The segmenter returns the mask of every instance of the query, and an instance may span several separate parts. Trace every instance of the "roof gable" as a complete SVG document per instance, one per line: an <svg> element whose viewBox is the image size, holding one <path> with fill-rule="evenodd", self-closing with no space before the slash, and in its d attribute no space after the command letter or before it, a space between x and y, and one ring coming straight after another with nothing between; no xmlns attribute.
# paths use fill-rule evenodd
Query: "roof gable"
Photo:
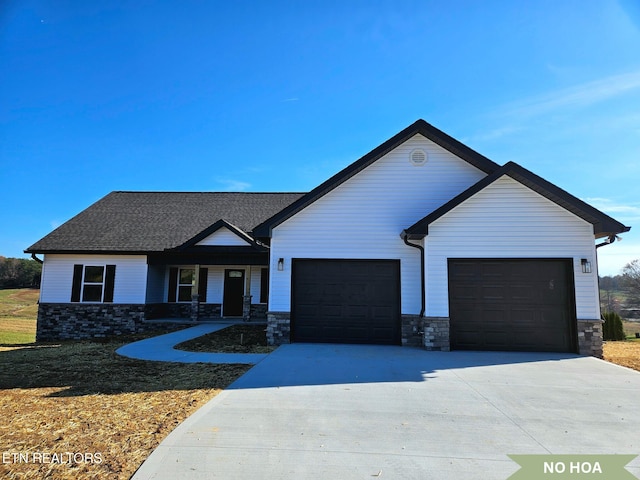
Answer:
<svg viewBox="0 0 640 480"><path fill-rule="evenodd" d="M429 225L502 177L506 175L575 215L592 224L596 238L613 235L629 231L629 228L588 204L514 162L509 162L502 167L479 181L474 185L420 220L403 232L409 239L420 239L427 235Z"/></svg>
<svg viewBox="0 0 640 480"><path fill-rule="evenodd" d="M302 197L255 228L254 232L255 236L263 238L270 237L272 229L309 205L325 195L409 139L419 134L482 171L486 173L491 173L500 167L499 165L475 151L423 120L420 119L336 174Z"/></svg>
<svg viewBox="0 0 640 480"><path fill-rule="evenodd" d="M247 245L251 245L255 243L252 237L237 227L223 219L220 219L212 225L201 232L177 248L179 250L195 246L230 246L228 245L237 246L240 244ZM215 240L216 234L226 233L226 231L237 237L233 244L225 243L219 243Z"/></svg>

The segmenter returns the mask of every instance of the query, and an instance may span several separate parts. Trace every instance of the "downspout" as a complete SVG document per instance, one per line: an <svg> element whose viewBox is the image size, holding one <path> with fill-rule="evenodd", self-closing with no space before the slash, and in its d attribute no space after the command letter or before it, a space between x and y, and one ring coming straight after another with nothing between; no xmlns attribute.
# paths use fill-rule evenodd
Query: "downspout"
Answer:
<svg viewBox="0 0 640 480"><path fill-rule="evenodd" d="M35 261L40 264L43 264L43 260L37 258L36 253L32 253L31 256L31 258Z"/></svg>
<svg viewBox="0 0 640 480"><path fill-rule="evenodd" d="M615 234L610 236L605 241L599 244L596 244L595 248L597 249L604 246L609 245L615 242L617 238L617 237Z"/></svg>
<svg viewBox="0 0 640 480"><path fill-rule="evenodd" d="M608 237L604 242L595 245L596 250L601 247L612 244L616 241L618 237L614 234ZM597 282L598 292L600 292L600 278L599 271L595 272L597 276ZM604 323L604 318L601 311L601 318L600 318ZM600 298L598 293L599 301L599 305L600 309L601 309ZM597 262L597 269L599 270L599 262ZM597 254L596 252L596 256L597 258Z"/></svg>
<svg viewBox="0 0 640 480"><path fill-rule="evenodd" d="M406 245L411 247L416 248L420 251L421 271L421 305L420 318L424 317L426 306L426 296L425 287L426 283L425 278L425 254L424 247L418 244L411 243L408 241L407 234L404 229L401 233L401 237Z"/></svg>

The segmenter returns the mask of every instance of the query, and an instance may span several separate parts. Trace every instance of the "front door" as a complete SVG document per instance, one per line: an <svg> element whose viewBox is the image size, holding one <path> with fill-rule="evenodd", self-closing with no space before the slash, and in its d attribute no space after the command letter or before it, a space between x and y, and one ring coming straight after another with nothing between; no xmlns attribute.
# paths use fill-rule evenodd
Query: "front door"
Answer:
<svg viewBox="0 0 640 480"><path fill-rule="evenodd" d="M245 274L244 270L236 269L226 269L225 274L223 300L223 311L222 313L224 317L243 316L243 301L245 281Z"/></svg>

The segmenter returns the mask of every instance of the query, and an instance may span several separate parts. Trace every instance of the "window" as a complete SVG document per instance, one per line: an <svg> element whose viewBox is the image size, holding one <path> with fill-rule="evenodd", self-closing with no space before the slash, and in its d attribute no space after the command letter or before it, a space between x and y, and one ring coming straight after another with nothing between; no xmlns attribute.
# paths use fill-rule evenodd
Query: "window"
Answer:
<svg viewBox="0 0 640 480"><path fill-rule="evenodd" d="M101 302L102 300L104 281L104 266L84 266L84 273L82 295L82 302Z"/></svg>
<svg viewBox="0 0 640 480"><path fill-rule="evenodd" d="M182 268L179 270L178 281L178 289L177 294L178 302L191 302L192 298L192 290L195 272L195 270L191 268Z"/></svg>
<svg viewBox="0 0 640 480"><path fill-rule="evenodd" d="M74 302L99 303L109 303L113 302L115 278L115 265L74 265L71 301Z"/></svg>
<svg viewBox="0 0 640 480"><path fill-rule="evenodd" d="M178 268L180 267L171 267L169 270L169 277L168 296L167 301L171 303L180 302L192 302L193 287L195 283L196 268L192 267ZM207 298L208 268L199 267L198 289L199 301L206 304Z"/></svg>

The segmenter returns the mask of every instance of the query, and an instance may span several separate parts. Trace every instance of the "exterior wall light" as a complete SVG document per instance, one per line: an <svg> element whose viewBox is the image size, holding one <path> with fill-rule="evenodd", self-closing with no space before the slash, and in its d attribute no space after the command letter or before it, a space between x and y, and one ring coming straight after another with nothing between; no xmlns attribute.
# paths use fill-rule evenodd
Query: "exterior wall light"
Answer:
<svg viewBox="0 0 640 480"><path fill-rule="evenodd" d="M284 258L279 258L277 264L277 270L279 271L283 271L284 269Z"/></svg>
<svg viewBox="0 0 640 480"><path fill-rule="evenodd" d="M583 258L582 260L581 258L582 272L585 273L591 273L592 271L591 262L588 260Z"/></svg>

